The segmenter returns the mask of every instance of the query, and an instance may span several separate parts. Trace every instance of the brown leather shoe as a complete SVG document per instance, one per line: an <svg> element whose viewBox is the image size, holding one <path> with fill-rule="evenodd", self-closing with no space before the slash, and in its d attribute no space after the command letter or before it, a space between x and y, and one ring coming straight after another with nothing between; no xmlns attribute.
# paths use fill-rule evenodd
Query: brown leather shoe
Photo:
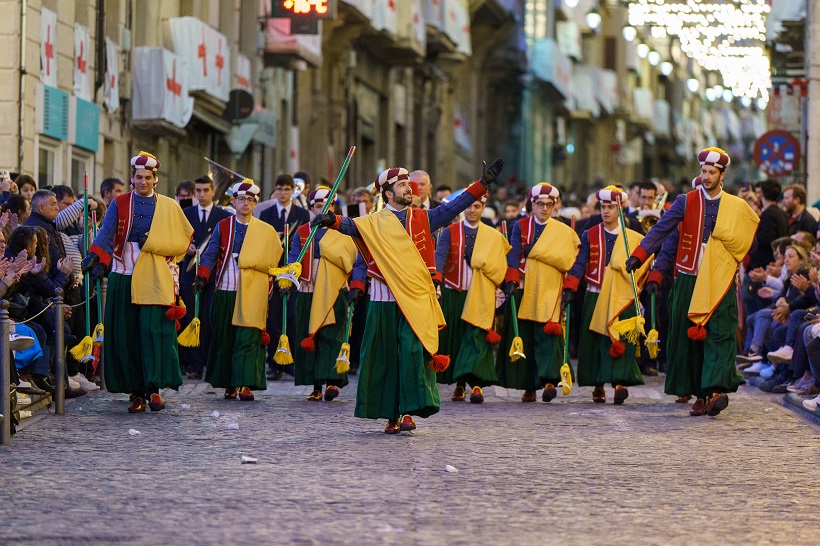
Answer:
<svg viewBox="0 0 820 546"><path fill-rule="evenodd" d="M725 393L713 393L713 395L707 399L705 409L707 415L714 417L727 408L729 401L728 395Z"/></svg>
<svg viewBox="0 0 820 546"><path fill-rule="evenodd" d="M339 394L339 388L333 385L328 385L325 390L324 400L329 402L336 398Z"/></svg>
<svg viewBox="0 0 820 546"><path fill-rule="evenodd" d="M691 408L689 412L690 416L703 416L706 412L706 404L704 399L698 398L695 402Z"/></svg>
<svg viewBox="0 0 820 546"><path fill-rule="evenodd" d="M311 393L307 398L308 401L321 401L323 396L321 390L319 389L314 389Z"/></svg>
<svg viewBox="0 0 820 546"><path fill-rule="evenodd" d="M547 383L544 388L542 395L542 401L548 403L557 396L557 391L554 385Z"/></svg>
<svg viewBox="0 0 820 546"><path fill-rule="evenodd" d="M232 400L237 398L237 388L235 387L229 387L231 388L227 388L224 394L224 399L228 400Z"/></svg>
<svg viewBox="0 0 820 546"><path fill-rule="evenodd" d="M521 402L535 402L536 400L536 394L534 390L526 390L522 396Z"/></svg>
<svg viewBox="0 0 820 546"><path fill-rule="evenodd" d="M146 405L144 399L140 397L135 397L132 401L131 405L128 408L128 412L131 413L143 412L146 411Z"/></svg>
<svg viewBox="0 0 820 546"><path fill-rule="evenodd" d="M687 403L691 400L691 396L690 395L687 395L676 398L675 403Z"/></svg>
<svg viewBox="0 0 820 546"><path fill-rule="evenodd" d="M466 392L465 388L459 385L455 387L455 389L450 399L455 402L460 402L465 400L466 396Z"/></svg>
<svg viewBox="0 0 820 546"><path fill-rule="evenodd" d="M387 424L384 431L387 434L400 434L400 428L398 420L388 420Z"/></svg>
<svg viewBox="0 0 820 546"><path fill-rule="evenodd" d="M629 395L627 387L622 385L618 385L615 389L614 398L613 402L617 405L623 404L623 402L627 399Z"/></svg>
<svg viewBox="0 0 820 546"><path fill-rule="evenodd" d="M474 386L470 395L470 403L483 403L484 399L483 392L482 388L478 386Z"/></svg>
<svg viewBox="0 0 820 546"><path fill-rule="evenodd" d="M404 432L407 431L411 431L416 429L416 425L411 415L404 415L400 422L400 431Z"/></svg>
<svg viewBox="0 0 820 546"><path fill-rule="evenodd" d="M818 387L814 384L812 384L807 388L798 392L797 394L803 396L813 396L820 395L820 387Z"/></svg>
<svg viewBox="0 0 820 546"><path fill-rule="evenodd" d="M254 401L254 394L247 386L243 386L240 390L238 396L241 401Z"/></svg>
<svg viewBox="0 0 820 546"><path fill-rule="evenodd" d="M166 406L161 396L157 393L151 393L150 398L148 405L152 412L157 412L163 410Z"/></svg>
<svg viewBox="0 0 820 546"><path fill-rule="evenodd" d="M606 401L605 389L602 387L595 387L592 394L592 398L594 403L605 403Z"/></svg>

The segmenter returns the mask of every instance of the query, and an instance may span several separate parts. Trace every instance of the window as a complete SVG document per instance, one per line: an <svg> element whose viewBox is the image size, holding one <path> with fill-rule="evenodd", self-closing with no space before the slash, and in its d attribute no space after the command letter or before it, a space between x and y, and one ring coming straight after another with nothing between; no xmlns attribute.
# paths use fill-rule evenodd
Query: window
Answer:
<svg viewBox="0 0 820 546"><path fill-rule="evenodd" d="M93 155L82 152L75 148L72 154L70 179L67 184L78 194L83 193L84 181L84 176L87 171L90 178L93 178ZM91 180L88 184L93 187Z"/></svg>
<svg viewBox="0 0 820 546"><path fill-rule="evenodd" d="M37 169L35 173L35 177L39 188L43 188L44 186L58 184L62 176L62 157L61 148L59 142L51 139L42 135L38 135L35 142L37 154Z"/></svg>

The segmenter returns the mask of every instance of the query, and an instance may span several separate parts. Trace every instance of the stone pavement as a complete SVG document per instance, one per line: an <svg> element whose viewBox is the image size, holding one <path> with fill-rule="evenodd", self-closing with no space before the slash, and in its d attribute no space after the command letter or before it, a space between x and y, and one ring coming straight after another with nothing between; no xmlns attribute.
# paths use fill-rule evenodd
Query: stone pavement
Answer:
<svg viewBox="0 0 820 546"><path fill-rule="evenodd" d="M449 402L450 388L442 387L442 412L419 423L415 434L383 435L384 422L353 419L355 380L335 402L310 403L304 400L309 389L276 382L253 403L221 400L221 394L202 383L186 383L179 393L167 393L168 410L155 414L128 415L126 396L97 392L68 403L66 416L35 417L0 453L2 476L0 544L155 543L178 544L319 544L582 544L807 543L816 539L820 523L820 481L818 477L818 427L779 406L778 398L744 386L720 417L688 417L688 408L661 394L661 378L648 378L648 386L633 388L626 406L592 405L588 387L549 403L520 404L518 392L490 387L484 405ZM243 454L258 458L258 464L239 464Z"/></svg>

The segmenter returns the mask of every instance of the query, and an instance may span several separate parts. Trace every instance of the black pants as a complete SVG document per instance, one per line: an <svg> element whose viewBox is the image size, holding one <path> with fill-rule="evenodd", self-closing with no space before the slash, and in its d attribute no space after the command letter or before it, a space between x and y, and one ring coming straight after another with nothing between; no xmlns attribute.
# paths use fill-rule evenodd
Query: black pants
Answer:
<svg viewBox="0 0 820 546"><path fill-rule="evenodd" d="M212 330L210 324L210 311L215 291L215 283L208 283L201 292L198 318L201 324L200 331L200 343L198 347L178 347L180 366L182 370L191 373L200 373L204 368L206 363L212 337ZM180 333L192 321L195 315L195 294L189 283L180 283L180 295L186 307L186 316L180 321L181 325Z"/></svg>

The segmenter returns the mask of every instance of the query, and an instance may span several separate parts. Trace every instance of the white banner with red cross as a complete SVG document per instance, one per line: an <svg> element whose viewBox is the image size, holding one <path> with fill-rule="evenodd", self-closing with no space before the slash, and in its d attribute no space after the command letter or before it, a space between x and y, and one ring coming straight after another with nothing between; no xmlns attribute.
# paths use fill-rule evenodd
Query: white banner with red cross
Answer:
<svg viewBox="0 0 820 546"><path fill-rule="evenodd" d="M41 34L40 45L41 69L40 74L42 83L52 87L57 87L56 35L57 19L56 13L43 7L41 13Z"/></svg>
<svg viewBox="0 0 820 546"><path fill-rule="evenodd" d="M227 101L231 87L230 48L226 37L202 21L194 17L169 18L169 24L174 52L184 60L187 67L189 89L193 91L201 90L223 101Z"/></svg>
<svg viewBox="0 0 820 546"><path fill-rule="evenodd" d="M236 78L234 86L237 89L241 89L253 94L253 87L251 77L251 63L249 58L242 54L237 54Z"/></svg>
<svg viewBox="0 0 820 546"><path fill-rule="evenodd" d="M89 102L91 98L89 79L90 37L88 29L81 25L75 23L74 28L74 56L73 79L73 91L75 96Z"/></svg>
<svg viewBox="0 0 820 546"><path fill-rule="evenodd" d="M193 112L193 98L188 95L187 71L184 60L170 51L163 48L138 47L133 49L133 64L134 76L132 110L133 120L163 120L181 128L186 126Z"/></svg>
<svg viewBox="0 0 820 546"><path fill-rule="evenodd" d="M106 65L104 80L104 103L107 110L111 113L115 112L120 107L119 96L119 47L117 43L113 42L110 38L105 37Z"/></svg>

